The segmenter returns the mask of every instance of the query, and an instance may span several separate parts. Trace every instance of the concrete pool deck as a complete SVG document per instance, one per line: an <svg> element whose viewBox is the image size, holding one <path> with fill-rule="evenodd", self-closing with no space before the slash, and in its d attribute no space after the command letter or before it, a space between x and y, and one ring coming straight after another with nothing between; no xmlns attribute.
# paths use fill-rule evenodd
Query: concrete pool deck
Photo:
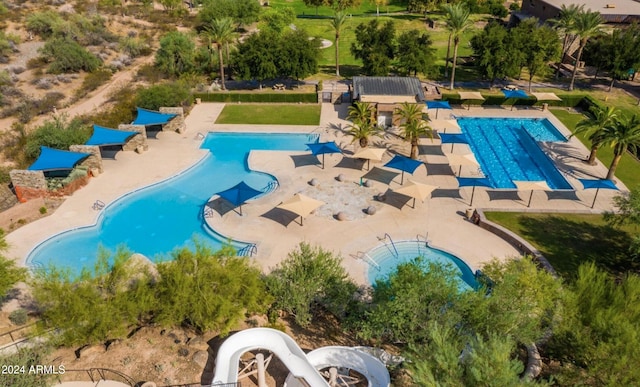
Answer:
<svg viewBox="0 0 640 387"><path fill-rule="evenodd" d="M439 140L421 139L419 159L429 164L417 169L413 176L405 174L405 182L409 179L440 187L422 204L419 200L414 209L389 194L387 202L373 201L374 195L399 187L399 175L388 185L392 170L380 168L382 163L371 162L372 172L357 168L347 156L326 155L326 168L322 170L306 152L253 151L248 160L250 168L275 175L281 185L276 191L243 206L244 217L232 211L214 211L206 220L217 232L234 239L257 244L256 261L266 272L279 263L302 241L320 245L342 255L345 268L358 283L365 283L368 263L354 257L382 243L378 240L388 233L395 241L427 236L432 245L457 255L475 269L493 258L501 259L519 255L519 251L503 240L466 220L463 215L469 207L471 187L459 189L445 155L451 148L440 146ZM349 155L358 147L341 131L350 124L339 117L346 117L347 105L323 104L320 126L281 126L217 125L213 123L225 104L205 103L195 106L186 119L187 131L183 134L161 132L157 140L150 140L149 151L139 155L132 152L119 152L116 160L105 160L105 172L65 201L52 215L22 227L6 236L11 248L7 254L23 263L31 249L44 240L62 231L95 223L100 213L91 209L93 202L100 200L108 204L127 193L170 177L194 164L207 153L199 148L201 141L196 134L211 131L312 132L319 133L322 141L335 141ZM525 207L530 193L476 188L473 207L506 211L568 211L597 213L611 209L611 199L617 192L601 190L594 210L589 209L595 190L583 191L576 178L598 178L607 174L604 165L589 166L582 161L589 151L573 137L566 143L545 145L545 149L568 181L576 188L575 192L535 192L530 210ZM364 214L364 203L377 207L375 215L362 215L351 221L339 221L331 215L338 210L320 211L305 218L303 227L273 208L303 189L308 196L320 196L326 201L333 198L338 209L343 202L345 212ZM476 116L549 118L568 138L568 131L550 112L530 109L513 111L500 108L472 108L439 112L439 119L449 118L449 113L458 116ZM393 152L408 154L408 145L390 133L383 138L373 138L373 146L386 146ZM478 168L462 167L462 176L473 176ZM366 188L358 185L362 176L372 181L372 187ZM469 153L468 147L456 144L454 153ZM307 183L314 177L319 184L313 187ZM386 152L383 163L392 158L392 153ZM355 196L361 196L367 200L354 203ZM343 183L336 180L337 175L344 175Z"/></svg>

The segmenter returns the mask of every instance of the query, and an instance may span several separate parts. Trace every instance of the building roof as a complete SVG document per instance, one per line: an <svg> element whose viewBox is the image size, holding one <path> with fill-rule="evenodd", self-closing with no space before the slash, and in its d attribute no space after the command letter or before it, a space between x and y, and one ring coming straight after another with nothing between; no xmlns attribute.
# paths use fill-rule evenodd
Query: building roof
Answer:
<svg viewBox="0 0 640 387"><path fill-rule="evenodd" d="M560 10L563 5L567 6L573 4L580 5L584 5L585 10L598 11L605 21L616 23L627 23L636 20L640 20L640 2L633 0L543 0L548 4Z"/></svg>
<svg viewBox="0 0 640 387"><path fill-rule="evenodd" d="M359 99L363 96L410 96L415 97L417 101L424 101L424 96L420 82L417 78L411 77L353 77L353 95L354 99Z"/></svg>

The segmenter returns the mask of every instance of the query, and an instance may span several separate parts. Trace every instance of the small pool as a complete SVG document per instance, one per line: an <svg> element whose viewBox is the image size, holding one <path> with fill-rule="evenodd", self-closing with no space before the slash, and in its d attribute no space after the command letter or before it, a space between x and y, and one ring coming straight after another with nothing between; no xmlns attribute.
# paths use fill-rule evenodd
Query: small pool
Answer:
<svg viewBox="0 0 640 387"><path fill-rule="evenodd" d="M400 263L407 263L418 257L422 257L428 262L432 262L450 266L458 272L458 286L460 290L478 289L479 285L473 271L464 261L453 255L444 251L430 247L423 241L412 240L414 241L397 241L393 243L387 242L371 250L367 253L369 266L367 274L369 283L373 285L377 279L388 277L396 268Z"/></svg>
<svg viewBox="0 0 640 387"><path fill-rule="evenodd" d="M250 150L276 150L299 151L308 149L305 144L316 139L317 135L299 134L244 133L209 133L200 147L209 150L210 154L191 168L162 182L133 192L123 196L105 208L99 217L96 225L75 229L58 234L45 241L32 250L25 263L30 266L47 266L66 267L76 272L83 268L92 268L100 245L113 252L119 246L125 246L133 252L140 253L155 261L167 259L167 253L181 247L193 247L194 239L204 243L216 249L228 240L208 227L202 215L204 205L211 196L242 181L258 189L265 189L275 178L268 174L252 171L248 168L247 160ZM231 240L232 245L238 249L248 244Z"/></svg>
<svg viewBox="0 0 640 387"><path fill-rule="evenodd" d="M460 117L458 121L462 131L468 137L471 149L477 158L483 172L496 188L512 189L516 187L513 181L546 181L551 189L573 189L546 154L542 151L537 142L566 142L567 140L549 120L545 119L499 118L482 118Z"/></svg>

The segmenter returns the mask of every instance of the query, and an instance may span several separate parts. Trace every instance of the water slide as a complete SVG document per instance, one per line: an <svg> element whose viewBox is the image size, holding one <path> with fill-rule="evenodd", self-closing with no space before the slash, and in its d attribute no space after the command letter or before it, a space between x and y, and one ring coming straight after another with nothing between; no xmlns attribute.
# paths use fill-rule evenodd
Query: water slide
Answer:
<svg viewBox="0 0 640 387"><path fill-rule="evenodd" d="M388 387L390 382L389 374L384 364L374 357L368 354L349 347L323 347L306 354L302 350L292 338L283 332L268 328L252 328L237 333L228 338L220 347L217 354L215 371L212 386L237 382L240 357L247 352L260 349L267 349L276 355L288 369L290 373L286 383L288 387L303 386L298 380L304 380L309 387L329 387L328 383L317 370L331 366L352 369L364 375L369 381L368 385L372 387Z"/></svg>

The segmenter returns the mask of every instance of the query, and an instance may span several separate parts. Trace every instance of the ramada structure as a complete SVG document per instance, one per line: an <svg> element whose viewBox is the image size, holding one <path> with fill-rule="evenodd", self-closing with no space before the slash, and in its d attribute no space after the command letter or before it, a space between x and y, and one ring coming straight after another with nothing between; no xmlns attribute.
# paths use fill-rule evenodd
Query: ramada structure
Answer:
<svg viewBox="0 0 640 387"><path fill-rule="evenodd" d="M633 0L523 0L521 8L521 14L536 17L543 21L554 18L557 18L563 5L568 6L574 4L579 6L583 5L585 10L590 10L595 12L599 12L606 23L620 23L629 24L640 21L640 2Z"/></svg>

